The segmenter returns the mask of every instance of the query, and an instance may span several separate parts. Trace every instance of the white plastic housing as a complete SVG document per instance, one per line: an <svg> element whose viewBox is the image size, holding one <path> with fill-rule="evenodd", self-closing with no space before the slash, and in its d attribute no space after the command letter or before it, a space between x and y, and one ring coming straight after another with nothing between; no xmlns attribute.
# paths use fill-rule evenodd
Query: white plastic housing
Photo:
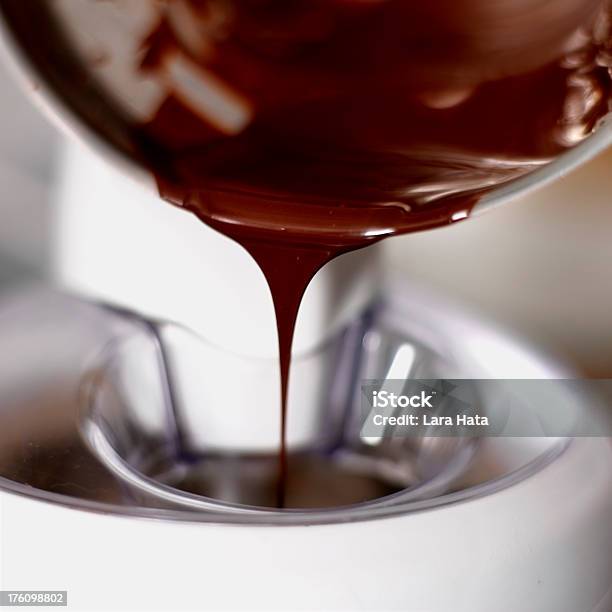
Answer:
<svg viewBox="0 0 612 612"><path fill-rule="evenodd" d="M577 439L563 455L538 474L503 491L467 502L389 519L322 526L240 526L167 522L114 516L72 510L5 493L0 494L3 565L0 569L1 589L67 589L70 610L299 610L402 610L436 612L609 612L611 600L601 600L610 586L612 539L609 523L612 512L612 448L606 439Z"/></svg>

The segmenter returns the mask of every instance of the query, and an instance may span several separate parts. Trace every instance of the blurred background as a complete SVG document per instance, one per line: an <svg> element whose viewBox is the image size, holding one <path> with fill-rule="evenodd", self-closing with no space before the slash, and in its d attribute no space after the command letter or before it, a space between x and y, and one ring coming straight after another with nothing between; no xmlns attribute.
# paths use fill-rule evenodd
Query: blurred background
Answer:
<svg viewBox="0 0 612 612"><path fill-rule="evenodd" d="M56 131L33 105L19 87L13 74L8 74L7 68L0 61L0 281L4 286L12 280L17 280L30 275L42 276L48 274L51 239L53 180L61 138Z"/></svg>
<svg viewBox="0 0 612 612"><path fill-rule="evenodd" d="M612 154L611 150L552 185L485 216L450 227L425 233L394 238L383 242L383 257L395 281L410 280L447 296L457 303L498 322L570 364L582 374L591 377L612 377L612 197ZM5 290L14 283L34 278L50 278L52 274L54 179L62 151L62 136L51 126L19 88L11 75L0 64L0 284Z"/></svg>

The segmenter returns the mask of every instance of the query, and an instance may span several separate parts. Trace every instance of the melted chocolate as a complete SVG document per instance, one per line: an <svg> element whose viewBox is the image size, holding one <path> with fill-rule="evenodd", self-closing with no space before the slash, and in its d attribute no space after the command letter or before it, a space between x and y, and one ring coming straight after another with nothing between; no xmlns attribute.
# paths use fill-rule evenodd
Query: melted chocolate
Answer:
<svg viewBox="0 0 612 612"><path fill-rule="evenodd" d="M608 0L439 0L430 3L413 0L171 0L151 4L157 14L134 59L141 73L163 85L167 95L148 122L135 124L117 137L115 116L78 101L83 95L96 96L89 77L82 78L75 63L54 55L57 44L42 52L34 33L42 27L26 18L23 0L0 0L38 65L44 68L57 89L73 90L72 105L115 144L125 149L155 174L163 198L196 214L201 220L240 243L258 262L271 288L277 319L281 377L282 433L278 505L283 505L286 470L286 409L293 330L302 295L316 271L335 256L389 236L443 225L466 217L482 194L543 164L586 137L609 108L612 53ZM55 68L59 60L70 69L63 74Z"/></svg>
<svg viewBox="0 0 612 612"><path fill-rule="evenodd" d="M161 195L240 243L260 265L272 293L277 320L281 379L281 444L278 506L283 506L286 471L287 394L293 331L302 294L318 269L340 253L360 247L388 235L414 231L465 218L482 193L539 165L590 132L607 107L610 92L607 66L596 60L605 46L589 38L571 52L566 52L579 23L591 27L592 12L600 3L583 3L553 32L534 32L535 40L518 37L521 43L497 51L472 39L474 25L461 20L484 9L480 2L335 2L310 0L286 2L191 2L192 16L200 19L201 48L195 48L182 33L170 6L144 44L143 70L170 73L177 56L182 54L204 81L219 87L238 118L215 117L215 110L195 107L189 93L176 87L144 130L144 153L157 177ZM467 12L462 19L457 12L457 5Z"/></svg>

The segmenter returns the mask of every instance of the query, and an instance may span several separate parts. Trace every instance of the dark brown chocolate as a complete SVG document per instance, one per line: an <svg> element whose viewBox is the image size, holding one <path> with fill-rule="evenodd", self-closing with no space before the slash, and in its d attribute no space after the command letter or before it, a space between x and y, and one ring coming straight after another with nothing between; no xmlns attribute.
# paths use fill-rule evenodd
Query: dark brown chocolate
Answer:
<svg viewBox="0 0 612 612"><path fill-rule="evenodd" d="M302 295L316 271L338 254L365 246L386 236L436 227L467 218L474 203L486 192L534 169L586 137L609 108L612 52L609 0L263 0L171 0L156 4L159 18L141 42L138 59L142 73L167 84L168 96L150 121L120 132L109 113L107 127L99 127L106 114L92 102L79 104L79 87L102 107L107 102L74 61L58 52L58 44L45 49L38 41L42 20L34 23L20 0L0 0L0 5L25 46L31 46L31 58L87 121L155 174L162 197L198 216L202 221L240 243L259 264L270 286L276 311L281 370L282 434L278 504L283 505L286 464L286 407L293 328ZM217 102L199 107L170 76L178 60L216 92ZM71 78L55 68L62 62Z"/></svg>

